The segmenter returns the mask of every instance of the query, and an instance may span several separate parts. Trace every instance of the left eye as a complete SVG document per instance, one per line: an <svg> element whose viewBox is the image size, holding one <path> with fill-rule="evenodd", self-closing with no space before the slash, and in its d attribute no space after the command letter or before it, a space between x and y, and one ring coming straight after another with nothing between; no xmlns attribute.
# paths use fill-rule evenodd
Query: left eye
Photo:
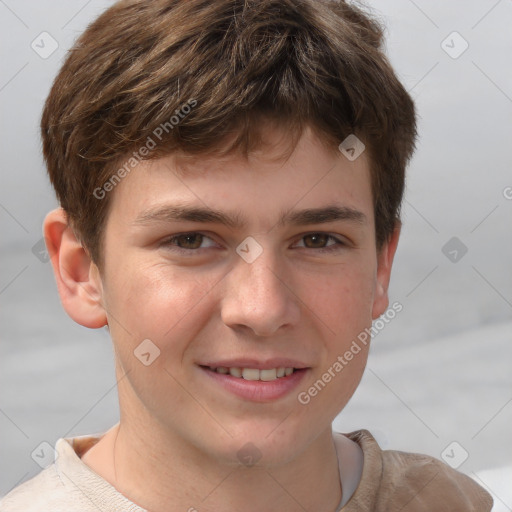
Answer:
<svg viewBox="0 0 512 512"><path fill-rule="evenodd" d="M200 233L184 233L186 234L175 235L171 237L164 242L164 245L171 246L175 246L180 249L188 250L192 250L197 249L208 247L212 247L216 245L213 240Z"/></svg>
<svg viewBox="0 0 512 512"><path fill-rule="evenodd" d="M313 233L303 236L300 240L302 243L301 247L305 247L311 249L324 249L329 248L333 246L340 245L344 245L342 241L335 237L331 235L323 233Z"/></svg>

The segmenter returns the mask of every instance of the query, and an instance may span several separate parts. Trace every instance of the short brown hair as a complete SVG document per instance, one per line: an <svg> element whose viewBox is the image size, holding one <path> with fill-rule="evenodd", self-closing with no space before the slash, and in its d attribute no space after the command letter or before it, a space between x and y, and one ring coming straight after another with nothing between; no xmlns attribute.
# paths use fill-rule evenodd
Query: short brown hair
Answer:
<svg viewBox="0 0 512 512"><path fill-rule="evenodd" d="M232 137L228 151L240 150L246 154L259 144L258 128L264 116L283 124L296 142L306 125L312 127L322 140L334 148L352 132L363 141L369 153L376 229L376 242L379 249L390 236L399 217L405 178L405 168L414 148L416 129L414 103L398 79L381 49L383 32L380 25L359 8L339 0L130 0L116 3L91 24L72 47L46 101L41 124L44 155L51 182L74 230L97 264L101 261L101 237L108 212L110 195L100 198L95 192L109 180L121 162L143 147L161 126L161 139L143 159L156 158L177 151L195 155L215 150L221 141ZM184 105L189 101L189 109L184 116Z"/></svg>

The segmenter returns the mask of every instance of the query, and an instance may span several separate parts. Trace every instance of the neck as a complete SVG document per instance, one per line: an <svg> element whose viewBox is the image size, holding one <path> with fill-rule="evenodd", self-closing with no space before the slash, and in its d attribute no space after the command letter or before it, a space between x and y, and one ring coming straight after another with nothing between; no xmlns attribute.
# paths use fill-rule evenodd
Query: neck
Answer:
<svg viewBox="0 0 512 512"><path fill-rule="evenodd" d="M130 500L142 507L155 512L201 511L230 512L238 510L282 510L290 512L313 510L320 512L334 512L341 499L341 490L337 456L330 427L316 439L299 455L281 466L266 467L257 465L251 466L223 464L216 460L198 453L196 449L187 445L183 440L166 435L163 440L153 428L151 435L141 438L137 432L122 423L112 429L83 457L83 461Z"/></svg>

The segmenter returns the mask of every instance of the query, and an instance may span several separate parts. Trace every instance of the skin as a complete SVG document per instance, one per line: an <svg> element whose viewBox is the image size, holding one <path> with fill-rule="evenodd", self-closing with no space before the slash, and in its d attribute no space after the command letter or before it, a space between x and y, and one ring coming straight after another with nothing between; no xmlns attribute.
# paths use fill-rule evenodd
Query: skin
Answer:
<svg viewBox="0 0 512 512"><path fill-rule="evenodd" d="M268 145L248 157L200 158L184 162L172 156L141 164L115 188L104 235L104 261L101 272L77 241L62 210L52 211L45 220L45 233L63 305L74 321L94 329L108 324L115 349L121 419L83 458L84 462L134 502L154 512L194 510L224 512L239 510L334 511L341 498L340 479L330 424L347 403L360 382L366 363L368 347L364 347L330 383L305 406L298 401L297 393L308 389L388 306L388 288L392 264L399 237L399 225L381 251L376 249L369 167L365 152L353 162L327 148L307 129L289 158L283 158L284 140L282 131L268 128ZM213 382L197 364L204 361L248 356L261 360L277 357L294 357L309 367L299 387L279 400L257 403L236 397ZM243 215L248 223L237 227L210 222L156 220L136 221L143 213L165 205L198 206ZM365 216L363 222L344 219L300 225L277 223L282 213L334 205L352 208ZM133 352L144 339L150 339L160 350L160 356L145 367ZM248 263L234 250L249 235L264 249L254 262ZM249 442L255 446L262 458L252 468L242 465L236 453ZM344 448L347 458L361 449L347 439ZM175 238L171 236L198 231L206 237Z"/></svg>

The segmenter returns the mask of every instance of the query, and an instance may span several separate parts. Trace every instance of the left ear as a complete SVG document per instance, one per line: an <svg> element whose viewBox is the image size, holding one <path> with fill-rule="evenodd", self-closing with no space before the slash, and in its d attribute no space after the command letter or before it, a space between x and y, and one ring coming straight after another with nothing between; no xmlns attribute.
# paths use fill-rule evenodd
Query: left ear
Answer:
<svg viewBox="0 0 512 512"><path fill-rule="evenodd" d="M107 324L106 312L102 303L102 283L98 267L94 264L69 225L67 215L61 207L47 214L44 223L44 235L48 251L50 255L58 290L62 304L67 313L75 322L90 328L100 328Z"/></svg>
<svg viewBox="0 0 512 512"><path fill-rule="evenodd" d="M385 312L389 305L388 289L390 280L392 266L399 239L401 228L401 224L398 220L393 231L393 232L386 243L382 247L377 256L377 271L374 297L372 313L372 319L375 320Z"/></svg>

